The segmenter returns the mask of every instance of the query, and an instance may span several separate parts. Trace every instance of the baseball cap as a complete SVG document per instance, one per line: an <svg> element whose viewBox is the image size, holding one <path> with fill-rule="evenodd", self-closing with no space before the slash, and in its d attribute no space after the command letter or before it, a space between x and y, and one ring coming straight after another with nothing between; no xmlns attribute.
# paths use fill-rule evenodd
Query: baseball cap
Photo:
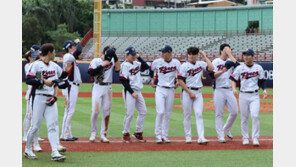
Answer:
<svg viewBox="0 0 296 167"><path fill-rule="evenodd" d="M171 46L167 45L165 45L164 48L160 49L159 51L163 52L161 53L172 52L172 50Z"/></svg>
<svg viewBox="0 0 296 167"><path fill-rule="evenodd" d="M41 46L40 48L40 45L35 44L31 46L30 50L32 51L36 51L40 50Z"/></svg>
<svg viewBox="0 0 296 167"><path fill-rule="evenodd" d="M106 50L104 54L106 55L104 56L114 56L115 54L115 50L112 48L108 48L110 49Z"/></svg>
<svg viewBox="0 0 296 167"><path fill-rule="evenodd" d="M254 56L255 54L253 50L252 49L248 49L248 50L243 52L243 54L251 55Z"/></svg>
<svg viewBox="0 0 296 167"><path fill-rule="evenodd" d="M130 54L134 56L135 54L136 56L137 52L134 47L130 46L131 47L128 47L125 51L126 54Z"/></svg>
<svg viewBox="0 0 296 167"><path fill-rule="evenodd" d="M68 41L64 42L64 46L63 44L64 49L67 49L72 46L76 44L72 41L70 40L66 40Z"/></svg>

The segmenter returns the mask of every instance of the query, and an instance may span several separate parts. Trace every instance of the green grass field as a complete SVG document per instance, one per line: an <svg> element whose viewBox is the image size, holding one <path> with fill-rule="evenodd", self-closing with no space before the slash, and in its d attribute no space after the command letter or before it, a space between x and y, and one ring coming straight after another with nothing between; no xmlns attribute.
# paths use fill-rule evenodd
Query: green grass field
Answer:
<svg viewBox="0 0 296 167"><path fill-rule="evenodd" d="M67 159L65 163L56 163L50 162L50 153L36 153L40 160L34 161L29 161L23 157L23 166L73 166L135 166L139 164L143 166L218 166L272 166L272 150L241 150L235 151L232 150L228 151L185 151L177 152L173 151L159 152L105 152L73 153L66 153ZM79 137L90 137L91 97L80 97L77 101L77 105L71 126L73 135ZM113 98L108 137L122 137L123 120L125 113L123 98ZM154 137L155 117L155 98L145 98L147 108L148 112L144 124L144 136ZM181 108L174 108L171 115L170 122L169 136L184 136L183 123L182 125L183 116ZM260 113L260 136L273 136L273 113ZM204 111L203 115L205 130L205 136L216 136L214 116L215 117L214 111ZM64 113L63 98L58 98L58 103L59 118L58 116L59 127L61 127ZM240 113L234 124L231 132L235 136L241 136L240 127ZM40 137L47 137L47 133L45 121L43 120L40 131ZM82 84L80 87L80 92L90 92L92 84ZM192 135L197 136L194 113L192 115ZM112 85L113 92L122 92L122 85ZM131 132L135 131L135 122L137 113L136 111L131 124ZM26 112L26 102L23 97L22 115L24 119ZM142 92L155 92L150 86L144 86ZM212 93L212 88L205 86L202 90L203 93ZM181 104L180 98L175 98L174 104ZM23 91L27 91L27 86L23 83ZM224 113L224 122L227 119L228 113ZM273 94L273 90L268 88L268 94ZM101 116L100 114L98 123L101 124ZM180 94L180 88L175 92ZM213 99L204 99L204 101L209 101ZM251 120L249 120L249 125L251 128ZM272 99L267 100L272 102Z"/></svg>

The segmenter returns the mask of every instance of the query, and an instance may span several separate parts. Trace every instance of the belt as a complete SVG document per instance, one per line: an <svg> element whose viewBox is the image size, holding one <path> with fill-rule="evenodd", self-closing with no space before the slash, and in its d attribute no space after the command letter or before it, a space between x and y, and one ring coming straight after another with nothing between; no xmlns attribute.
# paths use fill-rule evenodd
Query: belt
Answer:
<svg viewBox="0 0 296 167"><path fill-rule="evenodd" d="M163 86L159 86L163 88L170 89L174 87Z"/></svg>
<svg viewBox="0 0 296 167"><path fill-rule="evenodd" d="M195 90L199 90L200 88L188 87L188 89Z"/></svg>
<svg viewBox="0 0 296 167"><path fill-rule="evenodd" d="M253 91L241 91L239 92L246 93L255 93L259 91L257 90Z"/></svg>
<svg viewBox="0 0 296 167"><path fill-rule="evenodd" d="M80 84L73 82L72 82L74 85L79 86Z"/></svg>
<svg viewBox="0 0 296 167"><path fill-rule="evenodd" d="M99 83L99 85L111 85L111 83L108 83L103 82Z"/></svg>
<svg viewBox="0 0 296 167"><path fill-rule="evenodd" d="M39 93L35 95L40 95L48 97L53 97L53 95L43 94Z"/></svg>

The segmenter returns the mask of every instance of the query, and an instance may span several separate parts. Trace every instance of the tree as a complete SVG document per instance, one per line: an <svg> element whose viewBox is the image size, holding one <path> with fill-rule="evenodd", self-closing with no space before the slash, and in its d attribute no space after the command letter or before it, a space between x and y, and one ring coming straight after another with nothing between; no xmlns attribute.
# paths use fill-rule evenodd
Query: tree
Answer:
<svg viewBox="0 0 296 167"><path fill-rule="evenodd" d="M67 25L65 24L59 24L57 30L53 31L47 31L46 34L52 39L55 46L56 52L60 52L64 51L62 50L64 42L68 40L72 40L72 41L76 39L77 38L81 38L80 34L77 32L71 33L67 31Z"/></svg>
<svg viewBox="0 0 296 167"><path fill-rule="evenodd" d="M44 37L44 33L41 25L40 24L38 19L34 16L30 17L26 17L23 19L22 28L23 54L27 51L28 51L30 47L34 44L40 44L43 37Z"/></svg>
<svg viewBox="0 0 296 167"><path fill-rule="evenodd" d="M108 4L104 4L102 8L105 9L110 9L110 6Z"/></svg>

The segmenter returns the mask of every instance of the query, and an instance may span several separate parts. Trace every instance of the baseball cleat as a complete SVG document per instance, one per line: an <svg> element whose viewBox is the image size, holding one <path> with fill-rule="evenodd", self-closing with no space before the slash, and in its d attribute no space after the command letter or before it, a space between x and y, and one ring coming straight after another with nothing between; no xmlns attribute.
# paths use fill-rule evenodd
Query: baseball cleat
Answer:
<svg viewBox="0 0 296 167"><path fill-rule="evenodd" d="M131 143L131 141L130 134L128 133L124 133L122 138L123 140L123 142L127 143Z"/></svg>
<svg viewBox="0 0 296 167"><path fill-rule="evenodd" d="M205 145L210 141L204 138L200 138L197 140L198 144Z"/></svg>
<svg viewBox="0 0 296 167"><path fill-rule="evenodd" d="M109 140L104 136L102 136L100 141L103 143L109 143Z"/></svg>
<svg viewBox="0 0 296 167"><path fill-rule="evenodd" d="M245 145L249 145L249 140L247 139L243 139L243 140L242 144Z"/></svg>
<svg viewBox="0 0 296 167"><path fill-rule="evenodd" d="M66 147L63 146L59 144L57 147L58 151L61 152L66 152Z"/></svg>
<svg viewBox="0 0 296 167"><path fill-rule="evenodd" d="M89 139L90 142L95 142L96 136L95 135L91 135Z"/></svg>
<svg viewBox="0 0 296 167"><path fill-rule="evenodd" d="M66 160L66 156L62 155L57 151L54 152L50 155L52 156L51 160L53 161L64 162L62 161Z"/></svg>
<svg viewBox="0 0 296 167"><path fill-rule="evenodd" d="M258 147L259 147L259 143L258 139L253 139L253 146Z"/></svg>
<svg viewBox="0 0 296 167"><path fill-rule="evenodd" d="M76 137L73 136L72 138L74 141L79 139L80 138Z"/></svg>
<svg viewBox="0 0 296 167"><path fill-rule="evenodd" d="M135 133L137 132L133 133L132 137L136 139L137 141L142 142L146 142L145 138L144 140L143 137L143 132L141 132Z"/></svg>
<svg viewBox="0 0 296 167"><path fill-rule="evenodd" d="M231 133L230 132L230 131L227 132L225 131L226 136L231 140L233 139L233 137Z"/></svg>
<svg viewBox="0 0 296 167"><path fill-rule="evenodd" d="M33 151L26 148L24 154L25 157L29 159L37 159L37 157L33 152Z"/></svg>
<svg viewBox="0 0 296 167"><path fill-rule="evenodd" d="M76 141L72 138L60 138L61 141Z"/></svg>
<svg viewBox="0 0 296 167"><path fill-rule="evenodd" d="M170 143L170 141L167 137L163 137L162 140L164 143Z"/></svg>
<svg viewBox="0 0 296 167"><path fill-rule="evenodd" d="M37 145L35 145L33 146L33 150L36 152L42 152L42 149L38 143Z"/></svg>
<svg viewBox="0 0 296 167"><path fill-rule="evenodd" d="M44 140L43 138L38 137L38 141L41 142L45 141Z"/></svg>
<svg viewBox="0 0 296 167"><path fill-rule="evenodd" d="M192 142L192 141L191 137L186 137L185 143L187 144L191 144Z"/></svg>
<svg viewBox="0 0 296 167"><path fill-rule="evenodd" d="M162 144L163 142L163 140L159 138L156 138L156 143L158 144Z"/></svg>
<svg viewBox="0 0 296 167"><path fill-rule="evenodd" d="M218 142L222 143L226 143L226 141L224 137L220 137L222 138L218 138Z"/></svg>

